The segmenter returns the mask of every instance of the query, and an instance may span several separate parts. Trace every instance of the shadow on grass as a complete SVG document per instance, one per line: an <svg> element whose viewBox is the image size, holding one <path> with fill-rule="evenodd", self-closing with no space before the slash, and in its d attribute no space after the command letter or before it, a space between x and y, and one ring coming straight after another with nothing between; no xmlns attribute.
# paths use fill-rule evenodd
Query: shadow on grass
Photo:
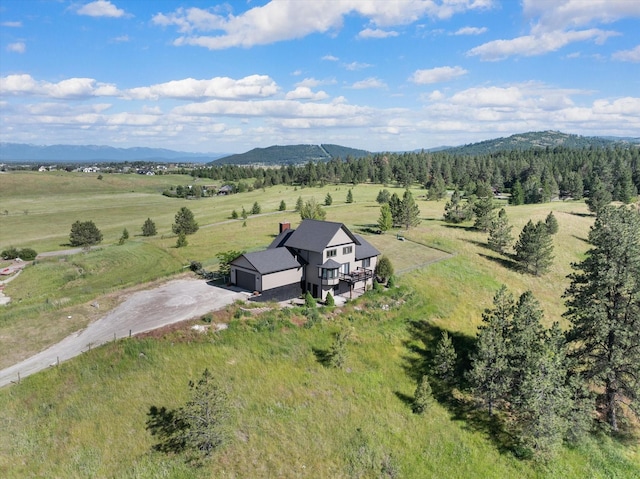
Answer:
<svg viewBox="0 0 640 479"><path fill-rule="evenodd" d="M410 337L405 343L408 353L403 358L404 362L403 367L407 375L418 384L423 375L427 375L432 388L434 398L452 414L452 419L464 422L464 427L485 433L502 452L513 451L514 439L505 428L504 423L497 415L490 416L486 409L479 407L476 401L469 395L461 391L468 390L470 386L465 377L465 372L471 368L470 357L475 348L475 338L457 332L447 331L457 354L457 359L453 379L445 380L437 378L434 372L434 365L437 345L445 330L427 321L409 320L407 327ZM395 391L396 397L410 408L413 404L414 397Z"/></svg>
<svg viewBox="0 0 640 479"><path fill-rule="evenodd" d="M183 421L179 418L176 410L168 410L164 407L151 406L147 415L146 428L151 434L159 439L158 443L153 445L154 450L167 453L179 453L184 451L186 446L185 442L180 432L184 430L186 426Z"/></svg>
<svg viewBox="0 0 640 479"><path fill-rule="evenodd" d="M331 352L327 349L311 348L314 354L318 363L325 367L331 367L331 361L332 357Z"/></svg>
<svg viewBox="0 0 640 479"><path fill-rule="evenodd" d="M589 240L586 238L581 237L574 235L571 236L578 240L587 244L590 244Z"/></svg>
<svg viewBox="0 0 640 479"><path fill-rule="evenodd" d="M473 226L467 226L460 224L444 224L442 225L446 228L455 229L461 229L467 232L477 232L478 230Z"/></svg>
<svg viewBox="0 0 640 479"><path fill-rule="evenodd" d="M464 240L467 241L469 243L479 247L485 249L489 251L495 251L487 244L489 243L473 240Z"/></svg>
<svg viewBox="0 0 640 479"><path fill-rule="evenodd" d="M574 211L566 213L568 214L584 218L591 218L595 217L595 214L591 213L587 213L573 212Z"/></svg>
<svg viewBox="0 0 640 479"><path fill-rule="evenodd" d="M522 272L520 265L515 261L511 259L500 257L491 256L483 254L479 254L480 257L487 259L494 262L507 269L517 272Z"/></svg>

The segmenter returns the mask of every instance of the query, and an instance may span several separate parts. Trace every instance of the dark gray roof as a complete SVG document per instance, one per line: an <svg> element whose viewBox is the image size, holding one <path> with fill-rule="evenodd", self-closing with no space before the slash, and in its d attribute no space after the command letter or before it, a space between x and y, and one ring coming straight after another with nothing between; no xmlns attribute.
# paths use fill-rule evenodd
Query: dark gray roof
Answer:
<svg viewBox="0 0 640 479"><path fill-rule="evenodd" d="M341 267L341 264L336 261L332 259L328 259L325 263L320 266L321 268L330 269L337 269Z"/></svg>
<svg viewBox="0 0 640 479"><path fill-rule="evenodd" d="M268 247L268 249L271 249L280 247L284 246L289 237L289 236L295 231L291 229L287 229L280 233L272 242Z"/></svg>
<svg viewBox="0 0 640 479"><path fill-rule="evenodd" d="M323 251L328 245L330 241L341 228L356 244L358 241L350 231L341 223L308 219L304 219L295 231L288 238L284 244L288 247L317 252Z"/></svg>
<svg viewBox="0 0 640 479"><path fill-rule="evenodd" d="M360 235L354 234L354 235L358 241L355 248L355 259L360 260L380 255L381 253L372 245L368 242Z"/></svg>
<svg viewBox="0 0 640 479"><path fill-rule="evenodd" d="M301 263L296 258L287 248L273 248L268 250L243 254L244 258L261 274L267 274L292 269L301 267Z"/></svg>

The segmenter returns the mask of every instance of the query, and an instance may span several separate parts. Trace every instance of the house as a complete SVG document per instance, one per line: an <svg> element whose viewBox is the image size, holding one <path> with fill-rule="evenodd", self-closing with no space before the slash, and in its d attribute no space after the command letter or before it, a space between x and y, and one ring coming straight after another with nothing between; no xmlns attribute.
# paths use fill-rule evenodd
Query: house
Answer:
<svg viewBox="0 0 640 479"><path fill-rule="evenodd" d="M333 296L365 289L372 284L379 251L359 235L352 233L343 223L305 219L296 230L290 228L290 223L280 223L280 232L266 250L243 254L231 261L231 283L241 288L260 293L261 300L283 300L292 298L308 291L316 298L324 300L330 291Z"/></svg>

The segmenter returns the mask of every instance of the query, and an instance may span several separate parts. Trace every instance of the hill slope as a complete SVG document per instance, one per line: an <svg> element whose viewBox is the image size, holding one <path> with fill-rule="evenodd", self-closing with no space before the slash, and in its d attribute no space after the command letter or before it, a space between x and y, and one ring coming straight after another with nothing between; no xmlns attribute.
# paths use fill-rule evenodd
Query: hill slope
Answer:
<svg viewBox="0 0 640 479"><path fill-rule="evenodd" d="M618 146L626 146L640 143L640 138L618 138L590 137L564 133L557 131L544 131L542 132L530 132L512 135L505 138L498 138L461 146L444 149L447 153L469 155L491 154L498 151L527 150L537 148L552 148L561 146L567 148L602 148Z"/></svg>
<svg viewBox="0 0 640 479"><path fill-rule="evenodd" d="M355 149L338 145L326 144L319 145L303 144L297 145L286 145L284 146L276 145L265 148L255 148L245 153L232 155L217 160L215 164L253 165L257 164L264 165L271 165L302 164L312 161L328 161L332 158L339 157L344 159L348 156L356 158L367 156L371 153L364 150Z"/></svg>

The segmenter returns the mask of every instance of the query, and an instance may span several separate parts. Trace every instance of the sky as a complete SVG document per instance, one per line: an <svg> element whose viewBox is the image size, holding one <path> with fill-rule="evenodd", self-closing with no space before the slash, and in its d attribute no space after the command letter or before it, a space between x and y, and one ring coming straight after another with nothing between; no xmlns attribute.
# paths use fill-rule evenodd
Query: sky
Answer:
<svg viewBox="0 0 640 479"><path fill-rule="evenodd" d="M588 136L640 136L640 0L233 0L228 2L191 0L1 0L0 5L0 141L43 145L62 144L158 147L190 152L237 153L273 145L330 143L373 151L400 151L466 144L528 131L554 130Z"/></svg>

